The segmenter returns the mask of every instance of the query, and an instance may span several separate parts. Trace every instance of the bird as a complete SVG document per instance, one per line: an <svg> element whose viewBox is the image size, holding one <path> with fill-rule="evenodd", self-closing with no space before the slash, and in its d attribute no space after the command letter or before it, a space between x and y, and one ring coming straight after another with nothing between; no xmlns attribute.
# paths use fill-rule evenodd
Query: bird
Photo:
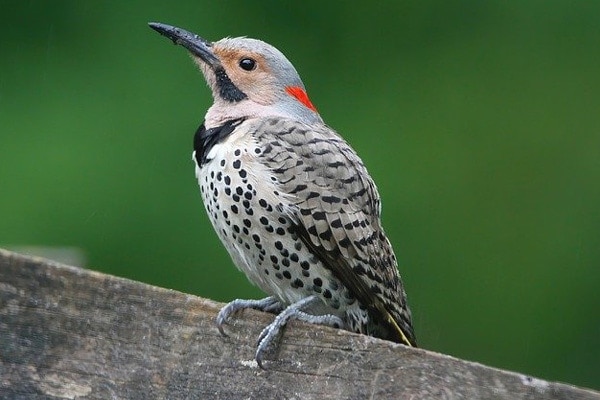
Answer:
<svg viewBox="0 0 600 400"><path fill-rule="evenodd" d="M381 202L377 187L357 153L340 135L326 124L308 96L300 76L290 61L275 47L260 40L243 37L229 37L212 42L181 28L157 22L149 22L151 28L187 50L201 71L212 93L213 101L194 136L192 156L204 206L213 227L237 268L269 296L259 300L236 299L222 308L217 317L217 328L225 335L224 326L237 311L249 308L275 313L276 317L259 335L255 359L262 368L268 350L276 344L290 319L325 325L417 347L411 313L393 249L381 225Z"/></svg>

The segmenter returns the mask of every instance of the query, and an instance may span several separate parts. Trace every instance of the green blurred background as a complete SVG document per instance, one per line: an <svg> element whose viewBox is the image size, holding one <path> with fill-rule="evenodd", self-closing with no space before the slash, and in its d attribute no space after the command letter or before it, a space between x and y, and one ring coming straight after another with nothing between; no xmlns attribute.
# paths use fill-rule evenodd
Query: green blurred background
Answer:
<svg viewBox="0 0 600 400"><path fill-rule="evenodd" d="M73 246L84 250L90 268L222 301L263 296L231 264L205 216L194 176L190 153L193 134L211 101L203 79L184 51L145 26L149 20L179 25L213 40L226 36L246 35L268 41L283 51L297 67L322 117L356 148L378 184L383 200L384 226L395 247L413 311L417 336L422 347L502 368L600 389L600 1L421 1L371 2L191 1L175 3L164 1L115 2L52 1L1 2L0 68L0 246Z"/></svg>

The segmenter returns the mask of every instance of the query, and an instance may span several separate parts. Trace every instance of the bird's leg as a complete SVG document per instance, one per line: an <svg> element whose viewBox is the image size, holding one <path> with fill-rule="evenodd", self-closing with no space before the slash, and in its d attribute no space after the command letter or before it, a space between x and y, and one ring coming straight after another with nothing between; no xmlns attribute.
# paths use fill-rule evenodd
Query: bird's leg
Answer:
<svg viewBox="0 0 600 400"><path fill-rule="evenodd" d="M218 314L216 321L219 332L224 336L226 336L223 327L231 315L243 309L249 308L272 313L277 313L283 310L283 306L275 297L271 296L260 300L253 300L237 299L232 301L222 308Z"/></svg>
<svg viewBox="0 0 600 400"><path fill-rule="evenodd" d="M307 307L319 299L316 295L312 295L292 304L283 310L275 319L271 324L264 328L259 336L257 349L255 358L259 366L263 369L263 356L266 350L279 335L290 319L295 319L315 324L321 324L336 327L342 327L345 325L340 317L333 315L326 315L314 316L302 311L303 308Z"/></svg>

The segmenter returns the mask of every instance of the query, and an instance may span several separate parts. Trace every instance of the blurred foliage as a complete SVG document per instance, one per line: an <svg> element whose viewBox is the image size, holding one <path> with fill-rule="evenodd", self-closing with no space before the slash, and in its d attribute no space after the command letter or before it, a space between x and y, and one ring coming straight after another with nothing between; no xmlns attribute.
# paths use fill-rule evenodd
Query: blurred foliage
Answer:
<svg viewBox="0 0 600 400"><path fill-rule="evenodd" d="M554 380L600 389L600 1L484 1L291 2L195 1L172 3L161 1L98 2L61 1L1 2L0 77L0 245L74 246L85 250L90 268L219 300L263 296L233 267L204 214L191 163L191 139L211 100L202 78L184 52L145 26L155 20L184 27L211 39L242 35L263 39L279 47L294 62L323 118L346 137L366 162L382 193L385 226L398 255L414 315L417 334L421 347Z"/></svg>

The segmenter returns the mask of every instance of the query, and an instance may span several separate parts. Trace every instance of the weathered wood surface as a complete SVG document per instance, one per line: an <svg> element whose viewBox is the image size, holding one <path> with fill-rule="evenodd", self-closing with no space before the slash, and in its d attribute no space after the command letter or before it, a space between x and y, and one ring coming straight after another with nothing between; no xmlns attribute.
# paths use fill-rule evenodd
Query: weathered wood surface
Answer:
<svg viewBox="0 0 600 400"><path fill-rule="evenodd" d="M267 370L260 370L252 360L259 331L274 317L267 314L251 311L241 313L233 324L228 326L229 337L220 336L214 324L215 316L221 305L212 301L87 270L62 265L42 259L26 257L0 250L0 399L383 399L600 399L600 393L559 383L549 382L418 349L413 349L360 335L293 322L285 332L279 351L265 363Z"/></svg>

